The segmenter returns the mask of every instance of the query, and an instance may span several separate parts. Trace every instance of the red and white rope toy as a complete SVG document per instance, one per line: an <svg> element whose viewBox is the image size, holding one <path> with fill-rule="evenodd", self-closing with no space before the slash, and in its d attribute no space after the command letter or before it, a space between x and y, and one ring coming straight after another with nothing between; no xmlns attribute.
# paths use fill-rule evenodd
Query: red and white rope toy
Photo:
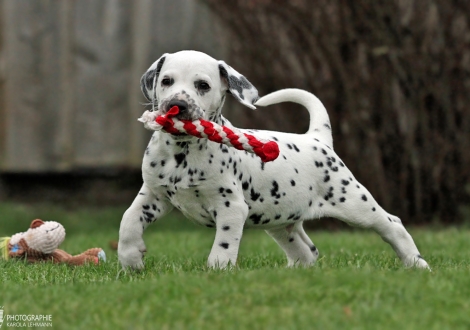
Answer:
<svg viewBox="0 0 470 330"><path fill-rule="evenodd" d="M144 123L144 126L148 129L157 131L162 129L171 134L188 134L200 138L206 138L211 141L224 144L231 147L253 153L260 157L263 162L267 162L275 160L279 154L279 147L275 141L257 139L255 136L242 132L237 129L219 125L213 122L200 119L194 121L184 120L180 120L174 117L179 113L179 108L175 105L164 115L157 116L155 112L146 111L138 120Z"/></svg>

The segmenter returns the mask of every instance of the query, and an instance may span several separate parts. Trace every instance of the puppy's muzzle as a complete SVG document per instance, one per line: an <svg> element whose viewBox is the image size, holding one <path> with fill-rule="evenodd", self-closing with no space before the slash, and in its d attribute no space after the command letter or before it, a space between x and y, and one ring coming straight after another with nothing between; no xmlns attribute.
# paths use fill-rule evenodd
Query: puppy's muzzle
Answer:
<svg viewBox="0 0 470 330"><path fill-rule="evenodd" d="M179 109L179 113L182 117L183 116L187 115L189 106L187 102L183 100L173 100L168 103L166 111L169 111L172 107L177 106Z"/></svg>
<svg viewBox="0 0 470 330"><path fill-rule="evenodd" d="M190 107L188 103L184 100L176 99L174 99L167 103L167 104L165 108L165 113L169 111L172 107L176 106L179 108L179 112L177 116L175 116L179 119L193 120L192 115L190 111Z"/></svg>

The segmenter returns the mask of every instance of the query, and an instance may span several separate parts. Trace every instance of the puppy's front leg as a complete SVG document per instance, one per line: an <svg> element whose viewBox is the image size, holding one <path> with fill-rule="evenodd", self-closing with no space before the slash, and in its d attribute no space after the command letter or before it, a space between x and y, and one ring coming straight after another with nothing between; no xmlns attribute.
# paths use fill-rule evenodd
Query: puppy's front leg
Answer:
<svg viewBox="0 0 470 330"><path fill-rule="evenodd" d="M248 208L244 201L238 202L226 201L221 207L213 211L212 217L216 223L216 234L214 243L208 259L208 266L212 268L219 268L223 269L229 266L235 266L244 225L248 212Z"/></svg>
<svg viewBox="0 0 470 330"><path fill-rule="evenodd" d="M122 219L119 232L118 257L121 264L124 268L129 267L136 269L142 269L144 266L142 258L146 250L145 244L142 237L144 230L152 223L172 209L172 205L162 198L155 196L145 184L144 184L131 206L125 212Z"/></svg>

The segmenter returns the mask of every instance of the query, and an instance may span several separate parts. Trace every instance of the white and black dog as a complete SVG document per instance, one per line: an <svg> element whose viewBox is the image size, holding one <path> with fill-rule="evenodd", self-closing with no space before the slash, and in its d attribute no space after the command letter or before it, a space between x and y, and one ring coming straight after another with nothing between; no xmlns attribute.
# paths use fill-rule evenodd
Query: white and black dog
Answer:
<svg viewBox="0 0 470 330"><path fill-rule="evenodd" d="M118 256L123 267L142 268L145 246L142 236L147 226L163 216L175 207L188 217L204 226L216 228L215 240L208 259L208 267L224 268L235 264L244 227L264 229L286 253L289 266L299 265L308 266L314 264L320 253L306 234L302 225L304 220L315 219L325 216L337 218L351 225L375 230L385 241L389 243L406 266L429 267L421 256L413 240L397 217L386 212L374 199L365 187L360 184L333 150L331 127L326 109L315 96L305 91L294 89L281 90L259 99L257 90L246 78L222 61L218 61L203 53L192 51L182 51L172 54L164 54L146 71L141 80L141 89L158 114L164 114L175 105L180 109L179 118L189 120L204 119L213 121L221 125L231 126L230 122L222 116L221 111L226 95L230 94L247 107L252 108L288 101L299 103L307 108L311 116L310 127L306 134L292 134L270 131L256 131L256 137L274 140L279 144L280 156L272 162L264 163L255 155L220 144L186 135L173 135L163 132L154 133L144 154L142 169L144 183L135 200L123 216L119 233Z"/></svg>

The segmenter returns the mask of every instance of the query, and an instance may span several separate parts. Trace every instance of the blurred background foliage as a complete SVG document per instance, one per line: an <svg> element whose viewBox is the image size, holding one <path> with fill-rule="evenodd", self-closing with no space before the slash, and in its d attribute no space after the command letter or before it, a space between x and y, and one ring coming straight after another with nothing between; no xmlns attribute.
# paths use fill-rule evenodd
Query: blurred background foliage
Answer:
<svg viewBox="0 0 470 330"><path fill-rule="evenodd" d="M140 184L139 164L148 135L135 120L142 112L139 77L161 53L194 48L226 61L249 79L263 95L282 88L293 87L309 90L321 99L330 114L336 151L355 175L388 211L398 215L407 223L462 223L465 217L465 206L470 203L470 1L402 0L385 1L363 0L238 0L228 1L206 0L70 1L14 1L2 0L1 19L0 143L1 193L4 199L37 200L83 203L130 203ZM241 108L236 102L227 102L225 115L237 126L301 133L307 130L308 112L296 106L285 104L255 111Z"/></svg>

